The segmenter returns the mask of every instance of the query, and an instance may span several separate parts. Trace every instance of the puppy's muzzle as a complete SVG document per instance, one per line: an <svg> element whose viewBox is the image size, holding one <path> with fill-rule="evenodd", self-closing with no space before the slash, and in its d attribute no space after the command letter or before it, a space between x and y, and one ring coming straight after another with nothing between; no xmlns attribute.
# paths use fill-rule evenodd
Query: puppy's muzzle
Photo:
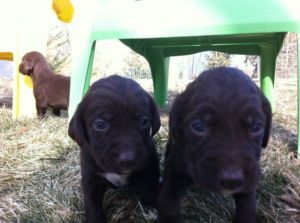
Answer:
<svg viewBox="0 0 300 223"><path fill-rule="evenodd" d="M23 63L21 63L20 62L19 67L18 69L20 73L25 73L24 70L25 72Z"/></svg>
<svg viewBox="0 0 300 223"><path fill-rule="evenodd" d="M204 170L213 173L211 174L216 174L216 185L219 190L227 192L235 192L240 190L246 187L249 180L251 178L257 173L258 165L254 158L247 154L243 154L239 153L234 155L235 154L224 154L220 153L218 154L210 155L202 159L197 162L197 168L200 170Z"/></svg>
<svg viewBox="0 0 300 223"><path fill-rule="evenodd" d="M135 150L129 149L128 150L122 151L119 154L117 160L117 162L121 169L127 171L125 170L130 170L134 168L137 158L137 156Z"/></svg>
<svg viewBox="0 0 300 223"><path fill-rule="evenodd" d="M25 70L25 66L22 62L21 64L20 62L19 67L18 69L21 74L25 75L30 76L30 75L26 69Z"/></svg>
<svg viewBox="0 0 300 223"><path fill-rule="evenodd" d="M236 190L240 188L244 185L245 179L245 177L242 169L238 168L234 169L228 169L221 171L221 172L218 178L219 178L218 181L221 186L224 190L232 191Z"/></svg>
<svg viewBox="0 0 300 223"><path fill-rule="evenodd" d="M109 150L109 154L108 154L101 159L100 163L105 166L112 172L114 172L118 174L130 174L142 168L144 165L146 161L147 157L145 153L147 152L142 149L143 148L139 148L132 146L130 147L110 147Z"/></svg>

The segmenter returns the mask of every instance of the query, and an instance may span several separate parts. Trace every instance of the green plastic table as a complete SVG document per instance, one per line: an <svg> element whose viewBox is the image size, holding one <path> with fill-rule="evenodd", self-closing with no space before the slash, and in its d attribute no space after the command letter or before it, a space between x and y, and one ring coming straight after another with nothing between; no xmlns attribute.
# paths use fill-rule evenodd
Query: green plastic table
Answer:
<svg viewBox="0 0 300 223"><path fill-rule="evenodd" d="M138 0L82 0L75 3L74 29L72 59L72 71L69 112L69 117L71 118L78 104L89 87L95 49L95 40L118 39L136 52L145 57L150 66L153 80L155 100L159 106L164 106L167 98L169 57L173 56L184 55L211 50L237 54L258 55L261 59L261 72L260 82L262 90L271 103L273 112L275 108L274 95L274 87L276 59L287 32L294 32L300 35L300 0L254 0L248 1L226 0ZM300 47L298 47L298 62L300 61ZM300 148L298 142L298 157L300 154ZM298 118L298 132L300 126ZM299 104L299 95L296 103ZM298 77L300 72L298 67Z"/></svg>

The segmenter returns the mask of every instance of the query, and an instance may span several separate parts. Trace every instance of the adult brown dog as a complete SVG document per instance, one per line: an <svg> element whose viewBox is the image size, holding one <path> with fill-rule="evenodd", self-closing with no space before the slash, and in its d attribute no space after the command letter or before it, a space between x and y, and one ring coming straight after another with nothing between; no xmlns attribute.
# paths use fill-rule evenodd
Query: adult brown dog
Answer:
<svg viewBox="0 0 300 223"><path fill-rule="evenodd" d="M256 187L260 177L260 170L259 161L262 148L267 146L271 124L271 109L268 101L256 85L248 76L238 69L221 67L205 71L194 81L188 85L185 91L176 98L171 111L169 123L170 131L167 147L165 162L165 169L162 190L158 204L158 210L160 222L167 223L179 223L183 221L180 211L180 197L188 185L195 184L205 190L233 195L236 205L236 210L233 222L251 223L256 221Z"/></svg>
<svg viewBox="0 0 300 223"><path fill-rule="evenodd" d="M82 183L83 188L86 217L86 222L94 222L101 223L106 222L104 213L101 207L104 194L108 186L122 186L126 184L131 184L138 183L142 184L143 192L142 203L152 207L156 206L158 194L159 172L159 165L158 158L153 141L153 137L160 127L160 120L158 112L154 102L150 95L140 87L138 83L130 79L115 75L98 80L92 85L80 104L71 120L69 127L69 136L76 141L80 147Z"/></svg>
<svg viewBox="0 0 300 223"><path fill-rule="evenodd" d="M33 91L36 102L36 108L38 116L45 117L47 107L51 107L53 115L60 116L60 109L68 109L69 97L70 81L70 77L65 76L54 73L50 67L45 57L41 53L34 51L28 53L23 56L22 61L19 66L19 70L22 74L30 76L32 78L33 86Z"/></svg>

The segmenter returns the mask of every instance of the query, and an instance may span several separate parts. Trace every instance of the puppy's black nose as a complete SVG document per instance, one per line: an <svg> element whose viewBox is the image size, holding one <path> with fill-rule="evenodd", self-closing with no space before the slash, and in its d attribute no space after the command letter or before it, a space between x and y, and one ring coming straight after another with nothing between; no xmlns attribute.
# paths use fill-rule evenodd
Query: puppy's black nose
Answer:
<svg viewBox="0 0 300 223"><path fill-rule="evenodd" d="M132 168L135 164L135 153L131 151L125 151L127 152L123 152L119 155L119 159L118 161L121 167L124 168L128 169Z"/></svg>
<svg viewBox="0 0 300 223"><path fill-rule="evenodd" d="M244 175L242 171L240 170L227 170L229 171L224 171L222 172L219 180L220 180L220 183L223 188L229 190L233 190L238 188L242 186L244 182Z"/></svg>

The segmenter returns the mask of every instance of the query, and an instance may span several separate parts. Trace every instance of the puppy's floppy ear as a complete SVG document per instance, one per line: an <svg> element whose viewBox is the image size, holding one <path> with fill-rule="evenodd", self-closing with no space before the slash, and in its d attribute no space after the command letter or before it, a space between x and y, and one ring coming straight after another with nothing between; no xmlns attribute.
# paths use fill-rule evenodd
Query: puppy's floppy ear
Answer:
<svg viewBox="0 0 300 223"><path fill-rule="evenodd" d="M172 106L171 111L169 117L169 136L172 136L175 141L179 139L180 126L180 122L179 124L181 117L182 109L184 106L184 102L185 98L183 94L177 96Z"/></svg>
<svg viewBox="0 0 300 223"><path fill-rule="evenodd" d="M149 95L151 114L152 115L151 120L151 127L152 131L150 132L151 136L154 136L159 130L161 125L159 113L156 105L152 97Z"/></svg>
<svg viewBox="0 0 300 223"><path fill-rule="evenodd" d="M83 111L82 106L80 103L77 109L70 122L68 132L69 136L75 141L76 141L79 146L81 147L86 144L90 142L89 141L88 137L84 123L82 119Z"/></svg>
<svg viewBox="0 0 300 223"><path fill-rule="evenodd" d="M270 133L272 121L272 111L271 106L267 98L261 93L261 96L263 104L263 110L266 116L266 121L265 130L263 138L262 147L265 148L266 148L269 140Z"/></svg>

